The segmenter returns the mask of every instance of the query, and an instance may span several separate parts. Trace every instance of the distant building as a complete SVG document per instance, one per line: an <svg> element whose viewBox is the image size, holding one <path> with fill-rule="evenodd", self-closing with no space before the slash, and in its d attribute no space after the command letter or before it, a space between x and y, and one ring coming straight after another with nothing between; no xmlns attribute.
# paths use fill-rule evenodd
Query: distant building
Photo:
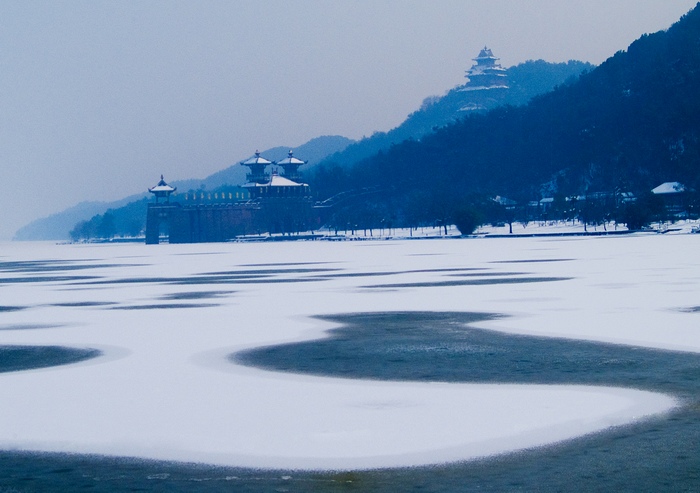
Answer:
<svg viewBox="0 0 700 493"><path fill-rule="evenodd" d="M318 223L317 216L314 212L314 202L308 184L298 182L288 178L288 174L299 179L298 167L306 163L292 157L291 150L289 156L283 163L272 163L284 166L285 176L280 176L275 169L261 181L251 181L243 186L250 192L251 201L260 206L256 215L256 226L264 232L275 233L285 233L305 231ZM240 163L249 167L248 162Z"/></svg>
<svg viewBox="0 0 700 493"><path fill-rule="evenodd" d="M291 149L288 154L288 157L278 162L277 161L277 165L282 167L284 171L284 177L290 180L298 181L302 178L299 172L299 167L309 162L307 161L303 161L298 159L293 156L293 152Z"/></svg>
<svg viewBox="0 0 700 493"><path fill-rule="evenodd" d="M687 189L682 183L676 182L666 182L654 188L651 192L662 199L667 212L673 215L680 215L688 211L687 196Z"/></svg>
<svg viewBox="0 0 700 493"><path fill-rule="evenodd" d="M293 233L305 231L318 227L320 223L319 210L314 207L314 202L308 185L297 181L300 177L298 168L307 162L293 157L292 150L286 159L278 163L264 159L257 150L254 157L240 163L250 169L245 186L229 191L186 194L184 202L169 202L170 194L176 190L167 184L161 175L160 183L148 190L156 196L156 202L149 204L147 213L146 244L158 244L161 238L166 238L171 243L186 243L227 241L242 235L270 233ZM283 168L285 176L280 176L276 170L267 171L276 164Z"/></svg>
<svg viewBox="0 0 700 493"><path fill-rule="evenodd" d="M508 88L507 72L497 61L500 59L494 56L491 49L484 47L473 61L477 62L466 72L465 76L468 80L464 87L464 90L473 90L499 88Z"/></svg>
<svg viewBox="0 0 700 493"><path fill-rule="evenodd" d="M165 182L162 174L160 180L154 187L147 188L149 192L154 194L156 202L148 205L146 225L146 244L158 243L161 234L168 236L170 222L174 212L179 209L179 204L171 204L169 200L170 196L176 189L176 187L172 187ZM163 198L165 199L164 204L158 201Z"/></svg>
<svg viewBox="0 0 700 493"><path fill-rule="evenodd" d="M248 183L263 183L269 179L269 175L266 171L266 167L274 163L260 156L260 152L256 150L254 157L240 163L240 164L249 168L250 170L246 177Z"/></svg>

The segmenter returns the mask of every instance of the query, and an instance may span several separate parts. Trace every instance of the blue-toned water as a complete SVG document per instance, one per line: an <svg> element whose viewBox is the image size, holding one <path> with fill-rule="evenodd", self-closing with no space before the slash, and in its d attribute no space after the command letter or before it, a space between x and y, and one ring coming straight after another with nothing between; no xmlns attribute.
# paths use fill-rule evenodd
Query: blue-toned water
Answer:
<svg viewBox="0 0 700 493"><path fill-rule="evenodd" d="M60 454L0 453L0 492L67 491L124 491L351 492L588 491L700 491L700 355L590 342L510 335L472 328L468 324L498 317L492 314L398 312L394 313L341 315L324 318L342 324L328 339L260 348L232 355L234 362L282 371L376 379L466 382L566 383L626 386L675 394L684 404L671 414L554 445L478 461L429 467L336 473L324 472L265 471L117 458Z"/></svg>
<svg viewBox="0 0 700 493"><path fill-rule="evenodd" d="M0 346L0 373L6 372L49 367L79 362L99 356L101 352L95 349L87 349L73 348L58 346Z"/></svg>

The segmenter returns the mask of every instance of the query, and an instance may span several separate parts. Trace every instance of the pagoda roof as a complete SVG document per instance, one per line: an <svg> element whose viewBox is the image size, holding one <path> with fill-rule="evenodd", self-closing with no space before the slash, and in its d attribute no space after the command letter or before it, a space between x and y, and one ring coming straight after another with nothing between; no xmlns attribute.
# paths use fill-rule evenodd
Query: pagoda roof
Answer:
<svg viewBox="0 0 700 493"><path fill-rule="evenodd" d="M296 165L302 165L307 163L309 161L303 161L293 157L293 152L291 149L288 154L288 157L276 163L279 165L283 165L281 166L293 164Z"/></svg>
<svg viewBox="0 0 700 493"><path fill-rule="evenodd" d="M152 193L168 193L173 192L178 188L168 185L164 180L163 174L161 178L157 185L148 189Z"/></svg>
<svg viewBox="0 0 700 493"><path fill-rule="evenodd" d="M265 165L272 164L272 162L260 156L260 152L256 151L255 156L247 160L240 163L240 164L244 165L261 164Z"/></svg>
<svg viewBox="0 0 700 493"><path fill-rule="evenodd" d="M499 58L495 57L492 52L493 51L485 46L480 52L478 56L472 60L475 60L473 61L486 60L499 60Z"/></svg>

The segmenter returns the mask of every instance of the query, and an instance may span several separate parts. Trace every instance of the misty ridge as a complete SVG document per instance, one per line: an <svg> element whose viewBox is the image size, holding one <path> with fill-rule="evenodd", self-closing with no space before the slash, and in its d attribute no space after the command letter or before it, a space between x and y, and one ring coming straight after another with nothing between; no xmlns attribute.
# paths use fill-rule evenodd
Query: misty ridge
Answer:
<svg viewBox="0 0 700 493"><path fill-rule="evenodd" d="M318 202L346 193L347 199L335 205L325 225L330 228L391 226L398 227L457 224L464 233L480 224L518 221L576 219L589 224L624 223L634 230L654 220L671 219L660 198L650 192L664 182L682 183L685 190L682 211L685 217L696 217L699 205L700 122L697 93L700 88L700 5L667 30L644 36L597 67L578 61L557 64L533 60L505 69L507 84L469 89L469 81L439 97L431 96L397 128L355 142L340 136L322 136L294 149L295 156L310 162L301 170ZM67 239L80 223L96 237L139 236L143 231L148 199L145 194L113 203L87 203L31 223L18 231L15 240ZM206 178L173 183L180 193L205 191L210 194L244 183L245 171L236 164ZM280 147L261 152L269 159L280 159L290 148ZM551 200L546 214L531 207L543 199Z"/></svg>

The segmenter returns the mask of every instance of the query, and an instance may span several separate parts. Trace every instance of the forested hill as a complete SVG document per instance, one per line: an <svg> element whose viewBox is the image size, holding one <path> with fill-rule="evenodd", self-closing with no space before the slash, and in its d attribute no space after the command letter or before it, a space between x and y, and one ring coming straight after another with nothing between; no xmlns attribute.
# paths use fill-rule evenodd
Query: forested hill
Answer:
<svg viewBox="0 0 700 493"><path fill-rule="evenodd" d="M363 161L348 171L340 167L326 166L318 170L312 183L322 195L330 196L342 189L379 188L383 192L373 195L372 204L365 198L363 207L372 208L380 215L390 210L393 217L409 217L417 210L425 211L430 203L438 203L438 209L455 208L467 197L505 196L516 201L526 201L559 194L571 195L601 191L627 191L641 194L666 181L677 181L700 191L700 9L699 5L667 30L644 36L576 80L536 98L526 106L497 108L485 114L472 114L456 124L442 128L418 141L406 141Z"/></svg>
<svg viewBox="0 0 700 493"><path fill-rule="evenodd" d="M442 96L434 96L426 98L420 108L409 115L401 125L387 132L378 132L325 159L323 164L327 165L332 163L347 167L357 162L406 139L419 139L423 136L442 126L453 124L473 112L483 112L500 106L509 105L517 106L525 104L537 95L545 93L586 71L595 67L591 64L579 61L570 61L566 63L552 63L539 60L525 62L506 69L508 87L476 90L467 90L464 84L452 89Z"/></svg>

